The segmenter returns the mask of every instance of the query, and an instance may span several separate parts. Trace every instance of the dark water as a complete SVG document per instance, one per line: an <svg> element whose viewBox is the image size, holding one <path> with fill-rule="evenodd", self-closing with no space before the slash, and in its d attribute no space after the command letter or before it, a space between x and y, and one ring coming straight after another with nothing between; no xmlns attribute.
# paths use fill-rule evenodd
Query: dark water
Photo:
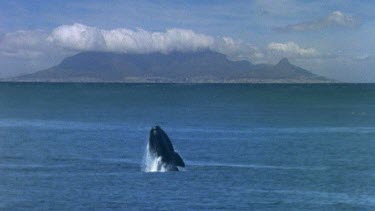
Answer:
<svg viewBox="0 0 375 211"><path fill-rule="evenodd" d="M170 209L174 210L189 209L274 209L278 210L303 209L375 209L375 85L160 85L86 84L36 84L0 83L0 209L10 210L17 209L55 210L68 209ZM187 164L186 172L144 173L141 166L149 129L156 124L162 125Z"/></svg>

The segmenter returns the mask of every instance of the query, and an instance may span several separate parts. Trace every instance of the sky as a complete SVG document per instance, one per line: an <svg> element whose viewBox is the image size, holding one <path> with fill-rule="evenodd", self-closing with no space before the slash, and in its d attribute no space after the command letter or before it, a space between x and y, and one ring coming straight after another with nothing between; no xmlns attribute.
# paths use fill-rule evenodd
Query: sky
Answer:
<svg viewBox="0 0 375 211"><path fill-rule="evenodd" d="M253 63L267 63L274 64L286 56L292 63L317 74L345 82L375 82L375 1L367 0L317 0L313 1L301 0L290 0L216 1L212 0L160 1L119 1L113 0L103 1L83 0L79 1L69 0L59 1L55 0L43 1L13 0L15 1L0 1L0 77L9 77L37 71L56 65L66 57L84 51L99 51L123 53L146 53L155 52L168 53L172 51L193 51L208 49L225 54L232 60L247 60Z"/></svg>

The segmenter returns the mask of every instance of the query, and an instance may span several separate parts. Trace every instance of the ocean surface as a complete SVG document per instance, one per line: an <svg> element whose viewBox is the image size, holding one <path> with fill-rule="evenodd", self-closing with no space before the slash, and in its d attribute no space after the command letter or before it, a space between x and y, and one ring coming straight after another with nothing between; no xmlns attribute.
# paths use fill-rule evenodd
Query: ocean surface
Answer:
<svg viewBox="0 0 375 211"><path fill-rule="evenodd" d="M375 85L363 84L288 85L266 84L245 85L223 84L202 84L198 85L176 84L124 84L0 83L0 210L90 210L94 209L145 210L183 210L187 209L264 210L332 210L336 209L375 210ZM143 168L143 159L150 128L158 124L168 133L176 149L183 158L187 166L182 172L146 173Z"/></svg>

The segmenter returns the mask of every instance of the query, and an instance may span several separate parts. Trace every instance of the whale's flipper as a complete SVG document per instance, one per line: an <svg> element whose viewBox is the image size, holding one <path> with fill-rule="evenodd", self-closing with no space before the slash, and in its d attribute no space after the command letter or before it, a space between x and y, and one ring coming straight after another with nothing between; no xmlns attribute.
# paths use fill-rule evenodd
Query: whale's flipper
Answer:
<svg viewBox="0 0 375 211"><path fill-rule="evenodd" d="M174 152L174 158L176 167L177 166L185 167L185 164L183 160L177 152Z"/></svg>

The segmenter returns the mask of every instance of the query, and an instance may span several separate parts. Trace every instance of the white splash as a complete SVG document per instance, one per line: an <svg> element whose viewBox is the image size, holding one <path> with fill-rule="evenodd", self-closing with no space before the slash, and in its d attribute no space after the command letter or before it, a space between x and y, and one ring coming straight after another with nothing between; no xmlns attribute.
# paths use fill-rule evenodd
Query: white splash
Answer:
<svg viewBox="0 0 375 211"><path fill-rule="evenodd" d="M149 146L147 143L143 159L143 165L142 167L143 171L148 172L166 172L167 170L166 165L162 162L161 157L158 157L153 154L154 153L150 153Z"/></svg>

